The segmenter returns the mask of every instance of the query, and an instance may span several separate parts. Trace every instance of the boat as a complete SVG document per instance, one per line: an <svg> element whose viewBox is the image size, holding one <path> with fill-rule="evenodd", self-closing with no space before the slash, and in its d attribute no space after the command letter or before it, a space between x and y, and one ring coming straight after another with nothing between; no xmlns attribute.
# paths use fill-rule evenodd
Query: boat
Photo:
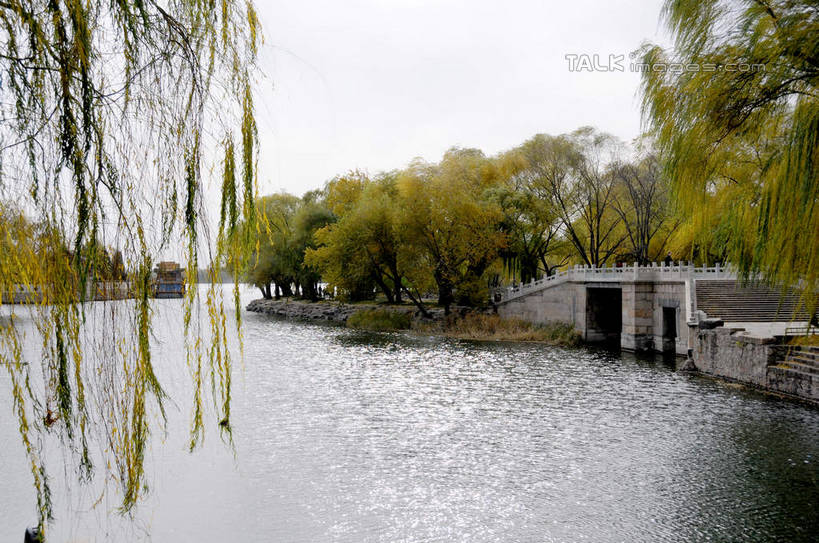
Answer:
<svg viewBox="0 0 819 543"><path fill-rule="evenodd" d="M180 298L184 297L185 291L185 273L178 263L170 261L163 261L158 264L154 270L153 295L156 298Z"/></svg>

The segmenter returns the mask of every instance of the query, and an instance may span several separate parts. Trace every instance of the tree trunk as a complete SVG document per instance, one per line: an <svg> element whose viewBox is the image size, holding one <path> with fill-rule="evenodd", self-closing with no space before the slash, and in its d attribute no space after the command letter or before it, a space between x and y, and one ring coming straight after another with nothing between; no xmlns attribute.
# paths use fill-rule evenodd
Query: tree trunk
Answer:
<svg viewBox="0 0 819 543"><path fill-rule="evenodd" d="M379 273L373 273L372 276L374 281L385 295L388 303L393 304L394 300L393 292L383 279Z"/></svg>
<svg viewBox="0 0 819 543"><path fill-rule="evenodd" d="M398 271L397 267L397 263L394 258L389 264L390 273L392 274L393 287L395 302L400 304L402 301L401 290L401 276Z"/></svg>
<svg viewBox="0 0 819 543"><path fill-rule="evenodd" d="M438 304L444 307L445 315L450 315L450 306L454 300L453 291L453 286L451 282L440 269L435 269L434 278L438 287Z"/></svg>
<svg viewBox="0 0 819 543"><path fill-rule="evenodd" d="M318 300L318 290L316 282L310 281L303 288L303 296L309 298L310 301L315 302Z"/></svg>
<svg viewBox="0 0 819 543"><path fill-rule="evenodd" d="M422 315L427 318L431 318L431 315L423 304L421 300L420 295L416 298L407 288L402 286L403 291L405 292L407 296L416 306L419 310Z"/></svg>

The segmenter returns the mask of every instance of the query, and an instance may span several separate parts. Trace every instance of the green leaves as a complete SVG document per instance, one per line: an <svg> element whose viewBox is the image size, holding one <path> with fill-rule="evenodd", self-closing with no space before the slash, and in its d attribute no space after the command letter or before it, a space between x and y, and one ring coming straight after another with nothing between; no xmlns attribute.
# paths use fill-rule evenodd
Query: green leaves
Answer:
<svg viewBox="0 0 819 543"><path fill-rule="evenodd" d="M294 289L307 297L316 298L319 276L309 263L305 263L304 256L314 246L314 233L335 220L333 214L321 204L313 201L308 197L300 199L288 194L275 194L257 199L254 213L258 216L259 228L255 231L245 230L250 237L255 248L248 268L244 275L245 279L261 289L266 297L271 295L269 291L272 282L284 295L290 295Z"/></svg>
<svg viewBox="0 0 819 543"><path fill-rule="evenodd" d="M184 312L186 342L194 389L193 444L202 440L202 385L210 375L220 431L229 438L231 369L221 294L211 287L205 302L208 319L193 319L193 307L200 302L195 280L201 251L206 250L212 272L227 262L236 276L247 267L250 244L255 243L257 133L251 84L261 32L252 2L245 0L175 0L170 2L53 0L39 4L10 0L0 5L0 61L2 133L0 199L11 199L31 220L30 228L0 209L0 244L9 250L0 262L0 291L5 298L21 284L44 293L32 312L43 339L44 356L28 361L43 365L43 374L53 376L43 391L22 386L26 372L14 327L0 338L0 355L17 383L17 414L31 464L43 524L48 517L49 493L38 431L58 432L67 449L81 452L65 456L83 480L91 467L87 447L97 444L107 457L102 464L120 484L124 511L134 507L144 489L143 454L154 421L147 415L152 400L162 412L163 390L151 366L151 264L157 254L188 260ZM95 279L127 277L135 303L110 308L110 339L90 347L78 340L86 328L84 300ZM222 194L217 239L210 239L205 187L216 170L214 186ZM114 247L117 265L108 257L105 247ZM132 326L122 328L112 325L124 317ZM208 162L224 155L222 169ZM99 399L92 410L85 397ZM46 427L28 423L48 419ZM238 282L233 299L238 310Z"/></svg>
<svg viewBox="0 0 819 543"><path fill-rule="evenodd" d="M678 0L666 2L665 19L676 39L672 54L650 45L643 48L643 59L651 68L643 73L643 112L661 150L665 168L683 211L691 215L697 241L690 245L722 252L750 279L759 273L764 280L784 288L801 282L807 306L815 312L819 248L819 213L815 212L819 189L819 35L819 16L814 2L785 0L762 2L746 0L741 2ZM675 72L661 69L669 57L679 62L714 68ZM717 230L726 233L717 240L712 234Z"/></svg>

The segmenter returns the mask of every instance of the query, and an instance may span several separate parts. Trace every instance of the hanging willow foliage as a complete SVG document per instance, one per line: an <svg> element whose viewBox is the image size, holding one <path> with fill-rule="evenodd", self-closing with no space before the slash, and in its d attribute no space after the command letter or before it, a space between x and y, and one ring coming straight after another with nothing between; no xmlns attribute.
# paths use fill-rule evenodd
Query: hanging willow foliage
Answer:
<svg viewBox="0 0 819 543"><path fill-rule="evenodd" d="M718 238L716 252L723 252L747 278L760 277L778 286L801 285L808 310L816 312L816 293L819 268L819 143L819 11L814 0L666 0L663 15L676 41L672 52L650 45L643 47L643 113L664 155L667 172L675 187L678 201L692 218L692 226L703 245Z"/></svg>
<svg viewBox="0 0 819 543"><path fill-rule="evenodd" d="M56 436L81 479L91 478L95 447L121 486L122 510L131 511L144 490L144 455L156 412L164 416L165 392L154 371L150 339L152 268L159 254L177 254L177 242L186 245L187 266L184 308L185 340L193 381L192 448L203 439L203 387L209 376L221 432L230 439L231 358L228 351L225 308L220 292L212 284L206 296L207 319L192 318L199 303L196 283L201 251L206 251L213 281L224 263L239 277L251 237L236 235L238 224L254 225L256 132L251 87L260 30L251 0L47 0L40 2L1 0L0 5L0 116L0 302L7 303L22 292L42 340L42 356L27 353L14 316L0 327L0 363L8 373L22 442L29 458L42 530L52 514L43 436ZM109 304L105 322L87 320L96 280L104 278L105 241L117 246L131 291L127 301ZM205 206L206 171L221 171L221 211L214 253L212 249ZM222 168L205 167L224 156ZM238 311L238 285L234 285L234 302Z"/></svg>

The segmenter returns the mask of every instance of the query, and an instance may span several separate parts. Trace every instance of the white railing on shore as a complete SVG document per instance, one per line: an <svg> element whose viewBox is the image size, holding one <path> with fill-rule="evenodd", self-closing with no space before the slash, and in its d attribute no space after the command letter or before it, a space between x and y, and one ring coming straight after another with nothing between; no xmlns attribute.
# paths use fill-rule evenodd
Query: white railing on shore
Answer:
<svg viewBox="0 0 819 543"><path fill-rule="evenodd" d="M731 267L724 267L718 264L711 267L697 267L689 263L680 262L667 265L663 263L654 263L642 267L636 263L630 266L615 266L593 267L585 265L576 265L568 269L558 272L551 276L539 278L528 283L499 288L495 290L495 302L504 302L524 296L566 282L634 282L638 281L667 282L685 282L691 279L731 280L736 278L736 274Z"/></svg>
<svg viewBox="0 0 819 543"><path fill-rule="evenodd" d="M128 281L96 281L86 283L85 296L85 301L98 301L126 299L133 296L133 284ZM4 304L37 304L42 303L48 292L53 291L53 285L32 285L16 284L10 290L0 293L0 301Z"/></svg>

